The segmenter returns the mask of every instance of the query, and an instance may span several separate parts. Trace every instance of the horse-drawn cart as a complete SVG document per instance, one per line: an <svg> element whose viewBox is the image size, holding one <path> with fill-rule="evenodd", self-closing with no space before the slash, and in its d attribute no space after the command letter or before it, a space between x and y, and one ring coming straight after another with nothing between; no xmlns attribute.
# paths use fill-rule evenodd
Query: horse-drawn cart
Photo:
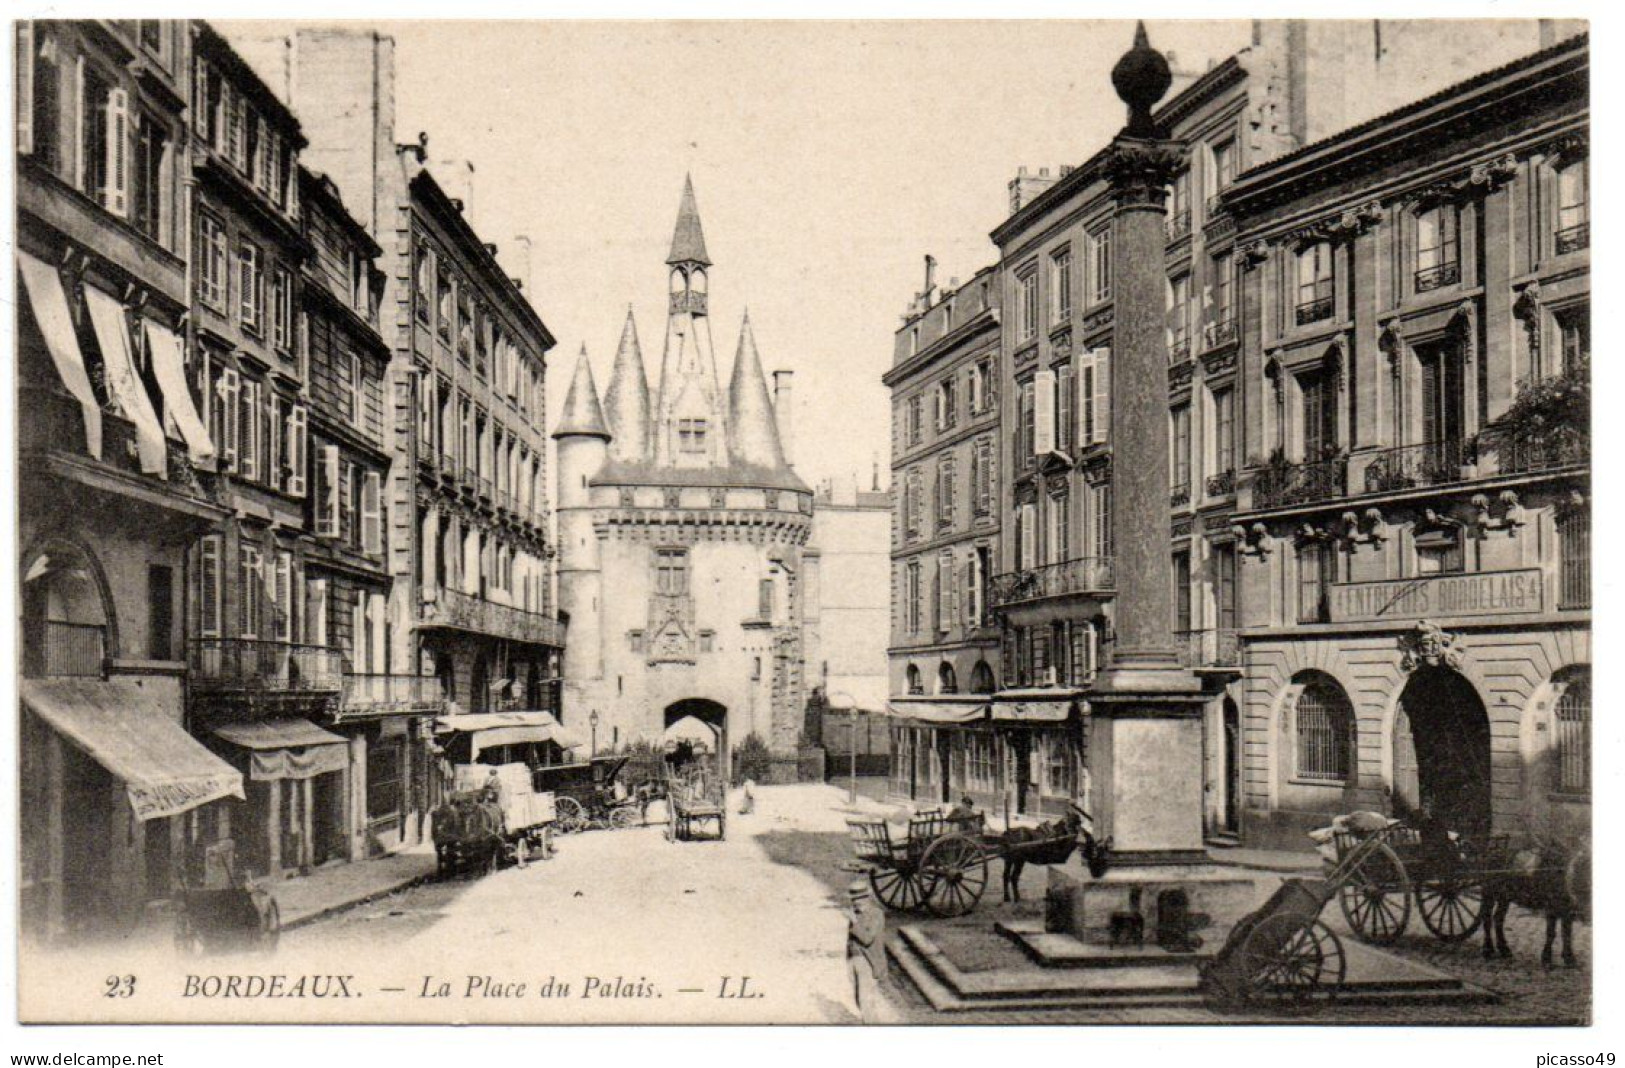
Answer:
<svg viewBox="0 0 1625 1068"><path fill-rule="evenodd" d="M1338 866L1357 857L1338 893L1339 905L1351 928L1366 942L1390 945L1405 932L1414 906L1427 928L1441 941L1460 942L1479 928L1484 912L1484 881L1507 866L1511 839L1502 835L1476 841L1455 836L1440 828L1395 823L1366 834L1350 829L1335 830L1333 839Z"/></svg>
<svg viewBox="0 0 1625 1068"><path fill-rule="evenodd" d="M559 833L569 834L595 828L617 829L635 826L642 822L648 799L646 792L627 789L620 777L629 759L625 756L593 757L585 762L538 767L532 772L536 788L551 790L557 797Z"/></svg>
<svg viewBox="0 0 1625 1068"><path fill-rule="evenodd" d="M228 839L203 848L192 881L181 887L176 896L175 945L183 956L197 956L219 952L269 952L275 949L280 938L281 922L279 905L270 891L237 875L234 843Z"/></svg>
<svg viewBox="0 0 1625 1068"><path fill-rule="evenodd" d="M495 872L505 861L525 865L530 859L549 859L553 854L552 836L556 815L554 795L532 789L530 769L523 764L492 766L476 764L456 766L455 791L433 813L432 820L438 872L442 875L455 872Z"/></svg>
<svg viewBox="0 0 1625 1068"><path fill-rule="evenodd" d="M726 791L720 780L713 776L703 775L669 779L666 785L666 800L668 819L665 833L668 841L691 841L700 836L697 832L702 828L710 827L710 837L720 841L726 837Z"/></svg>

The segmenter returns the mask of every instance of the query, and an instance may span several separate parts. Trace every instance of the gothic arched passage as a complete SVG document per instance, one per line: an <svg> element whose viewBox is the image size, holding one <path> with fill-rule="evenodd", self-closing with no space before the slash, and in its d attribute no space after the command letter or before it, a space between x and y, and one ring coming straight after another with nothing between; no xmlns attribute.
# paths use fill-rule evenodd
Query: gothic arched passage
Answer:
<svg viewBox="0 0 1625 1068"><path fill-rule="evenodd" d="M1451 829L1474 837L1489 833L1492 825L1490 727L1485 707L1471 683L1459 673L1442 666L1424 666L1412 675L1401 695L1396 731L1409 727L1409 752L1414 753L1415 802L1429 809ZM1403 747L1396 743L1396 780L1404 780L1410 773L1397 758ZM1405 797L1411 787L1396 781L1396 796Z"/></svg>

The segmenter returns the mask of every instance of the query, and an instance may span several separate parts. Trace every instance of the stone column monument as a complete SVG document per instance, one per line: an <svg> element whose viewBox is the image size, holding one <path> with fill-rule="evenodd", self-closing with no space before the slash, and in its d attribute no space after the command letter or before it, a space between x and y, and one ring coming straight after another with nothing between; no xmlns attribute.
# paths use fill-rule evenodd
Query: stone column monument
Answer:
<svg viewBox="0 0 1625 1068"><path fill-rule="evenodd" d="M1111 144L1105 170L1114 201L1111 246L1115 322L1111 388L1114 573L1116 581L1114 652L1090 699L1093 720L1089 756L1097 833L1113 836L1113 855L1123 865L1203 863L1201 689L1197 676L1179 666L1172 631L1172 573L1169 544L1169 424L1165 322L1165 203L1170 182L1182 159L1181 144L1167 138L1151 112L1172 81L1167 61L1149 45L1143 23L1137 27L1134 44L1112 71L1113 87L1128 106L1128 124Z"/></svg>

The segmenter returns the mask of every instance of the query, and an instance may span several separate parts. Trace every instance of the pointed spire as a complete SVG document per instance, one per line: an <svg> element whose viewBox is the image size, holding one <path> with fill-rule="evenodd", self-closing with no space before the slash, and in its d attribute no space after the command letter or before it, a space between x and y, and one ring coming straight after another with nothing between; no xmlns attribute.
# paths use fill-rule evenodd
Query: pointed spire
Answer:
<svg viewBox="0 0 1625 1068"><path fill-rule="evenodd" d="M696 263L705 266L711 266L706 250L703 232L694 195L691 177L685 173L685 183L670 252L666 264Z"/></svg>
<svg viewBox="0 0 1625 1068"><path fill-rule="evenodd" d="M629 304L604 403L609 426L612 434L611 455L618 460L636 462L648 459L650 404L648 386L632 308Z"/></svg>
<svg viewBox="0 0 1625 1068"><path fill-rule="evenodd" d="M611 441L611 434L606 426L585 345L583 343L558 426L551 436L556 439L568 436L595 436Z"/></svg>
<svg viewBox="0 0 1625 1068"><path fill-rule="evenodd" d="M785 464L774 411L766 383L747 310L744 316L729 389L729 419L732 453L736 461L772 468L783 468Z"/></svg>

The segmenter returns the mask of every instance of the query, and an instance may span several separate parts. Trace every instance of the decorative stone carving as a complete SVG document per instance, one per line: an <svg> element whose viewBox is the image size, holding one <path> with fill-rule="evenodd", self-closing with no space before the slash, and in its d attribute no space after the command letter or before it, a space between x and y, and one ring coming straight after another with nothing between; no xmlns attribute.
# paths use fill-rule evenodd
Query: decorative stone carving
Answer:
<svg viewBox="0 0 1625 1068"><path fill-rule="evenodd" d="M1404 195L1403 200L1417 207L1461 200L1490 193L1511 181L1517 175L1517 160L1510 152L1491 160L1483 161L1452 177L1431 182Z"/></svg>
<svg viewBox="0 0 1625 1068"><path fill-rule="evenodd" d="M1183 153L1177 144L1164 141L1145 141L1129 138L1119 138L1108 149L1103 169L1119 203L1123 205L1162 208L1165 204L1173 177L1183 163Z"/></svg>
<svg viewBox="0 0 1625 1068"><path fill-rule="evenodd" d="M1186 388L1190 386L1194 372L1194 366L1188 359L1179 363L1170 366L1168 370L1169 386L1172 391Z"/></svg>
<svg viewBox="0 0 1625 1068"><path fill-rule="evenodd" d="M1262 240L1253 240L1237 246L1235 254L1238 265L1245 271L1249 271L1263 264L1268 258L1268 244Z"/></svg>
<svg viewBox="0 0 1625 1068"><path fill-rule="evenodd" d="M1527 284L1520 289L1512 307L1514 315L1522 321L1526 332L1529 354L1528 369L1532 371L1541 365L1541 307L1542 295L1538 280Z"/></svg>
<svg viewBox="0 0 1625 1068"><path fill-rule="evenodd" d="M1340 535L1348 552L1353 552L1358 544L1369 544L1379 548L1388 538L1388 529L1379 508L1369 508L1362 514L1356 514L1353 510L1344 512L1340 518L1342 527Z"/></svg>
<svg viewBox="0 0 1625 1068"><path fill-rule="evenodd" d="M1586 131L1577 131L1562 136L1551 142L1546 148L1547 155L1560 164L1565 164L1589 155L1589 137Z"/></svg>
<svg viewBox="0 0 1625 1068"><path fill-rule="evenodd" d="M1354 238L1382 221L1383 213L1381 206L1377 201L1370 201L1334 216L1321 219L1286 234L1286 242L1303 244L1324 241L1334 241Z"/></svg>
<svg viewBox="0 0 1625 1068"><path fill-rule="evenodd" d="M1087 335L1109 328L1112 324L1114 308L1108 307L1086 316L1082 325L1083 332Z"/></svg>
<svg viewBox="0 0 1625 1068"><path fill-rule="evenodd" d="M648 661L652 663L693 660L696 653L694 622L694 603L692 597L684 595L656 595L651 598L647 636Z"/></svg>
<svg viewBox="0 0 1625 1068"><path fill-rule="evenodd" d="M1265 558L1272 552L1271 540L1267 527L1261 522L1255 522L1250 528L1238 523L1231 527L1233 537L1243 553Z"/></svg>
<svg viewBox="0 0 1625 1068"><path fill-rule="evenodd" d="M1457 643L1457 638L1429 621L1424 619L1417 622L1414 628L1401 634L1399 638L1399 645L1402 655L1400 664L1402 671L1409 673L1424 667L1445 667L1459 671L1465 656L1464 651Z"/></svg>

